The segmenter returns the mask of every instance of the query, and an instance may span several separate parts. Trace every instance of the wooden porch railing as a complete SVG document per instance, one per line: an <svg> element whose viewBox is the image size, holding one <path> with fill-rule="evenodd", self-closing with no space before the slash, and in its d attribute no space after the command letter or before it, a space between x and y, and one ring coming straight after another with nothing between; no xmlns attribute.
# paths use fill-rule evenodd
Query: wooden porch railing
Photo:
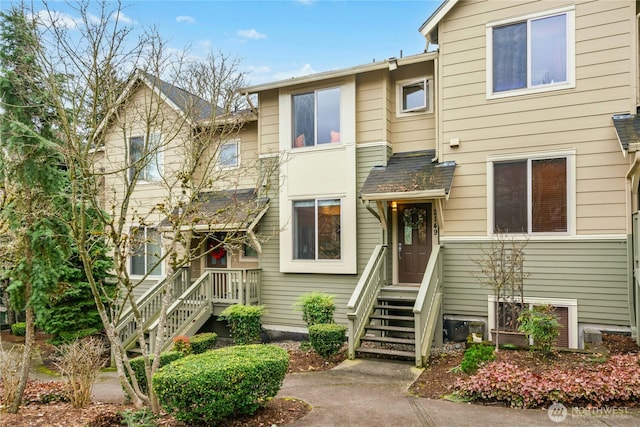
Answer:
<svg viewBox="0 0 640 427"><path fill-rule="evenodd" d="M135 341L137 337L135 332L140 328L145 328L154 320L161 307L165 289L172 279L173 281L173 295L180 295L186 290L190 282L190 272L188 268L184 267L179 270L170 278L165 278L149 288L145 293L136 300L136 305L140 313L140 320L135 317L131 307L127 308L124 313L116 328L116 332L119 336L124 348L129 348Z"/></svg>
<svg viewBox="0 0 640 427"><path fill-rule="evenodd" d="M260 269L206 269L204 274L197 279L167 310L162 350L165 350L171 346L173 338L179 335L190 335L194 333L206 322L213 312L213 304L223 304L228 305L239 304L254 305L260 303ZM148 331L149 335L150 351L155 351L159 321L156 319L149 327Z"/></svg>
<svg viewBox="0 0 640 427"><path fill-rule="evenodd" d="M380 289L386 282L387 273L386 268L386 260L387 246L383 245L377 245L374 250L350 299L347 306L348 330L348 357L351 359L355 358L355 350L360 344L360 339L364 333L366 324L371 313Z"/></svg>
<svg viewBox="0 0 640 427"><path fill-rule="evenodd" d="M441 313L442 305L442 277L443 273L442 250L441 246L439 244L433 248L431 256L427 265L414 307L415 331L416 345L415 343L416 366L420 367L424 366L430 353L434 335L435 333L436 344L442 344L442 317Z"/></svg>

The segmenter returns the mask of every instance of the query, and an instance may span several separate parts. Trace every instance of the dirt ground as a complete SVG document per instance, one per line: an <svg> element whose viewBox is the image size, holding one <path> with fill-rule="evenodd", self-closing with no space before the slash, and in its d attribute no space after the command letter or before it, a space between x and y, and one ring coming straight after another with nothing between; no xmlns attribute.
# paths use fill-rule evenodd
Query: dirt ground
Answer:
<svg viewBox="0 0 640 427"><path fill-rule="evenodd" d="M38 381L30 381L25 392L25 401L31 402L22 406L18 414L0 413L0 427L27 427L38 426L47 427L70 426L108 427L121 425L123 411L134 410L131 405L119 404L92 404L80 409L72 407L70 403L64 402L37 403L43 394L64 394L64 384L58 380L45 383ZM302 400L277 398L272 400L252 416L235 417L219 425L226 427L286 425L305 416L312 408ZM327 370L335 367L346 358L345 349L329 360L324 360L312 350L300 349L300 343L290 342L275 343L286 348L290 356L289 373ZM36 341L46 367L55 370L48 356L55 348L46 343L47 335L38 334ZM155 421L158 426L178 426L183 425L169 415L165 415ZM7 331L2 331L1 336L2 342L23 342L23 338L16 338Z"/></svg>

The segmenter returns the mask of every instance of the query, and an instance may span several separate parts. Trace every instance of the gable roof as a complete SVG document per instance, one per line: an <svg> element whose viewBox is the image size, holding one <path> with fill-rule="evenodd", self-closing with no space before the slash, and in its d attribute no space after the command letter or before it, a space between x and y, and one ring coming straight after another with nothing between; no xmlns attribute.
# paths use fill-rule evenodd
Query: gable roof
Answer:
<svg viewBox="0 0 640 427"><path fill-rule="evenodd" d="M435 44L439 43L438 42L437 37L437 31L434 36L434 30L436 30L439 23L444 17L458 2L458 0L444 0L443 2L422 25L419 29L419 32L429 41Z"/></svg>
<svg viewBox="0 0 640 427"><path fill-rule="evenodd" d="M640 144L640 115L636 114L620 114L618 115L614 115L612 118L619 142L623 151L628 151L630 144Z"/></svg>
<svg viewBox="0 0 640 427"><path fill-rule="evenodd" d="M443 198L448 197L452 183L454 171L456 166L455 162L434 163L435 150L424 150L393 154L389 160L387 166L376 166L372 168L360 192L363 200L404 200L423 198Z"/></svg>
<svg viewBox="0 0 640 427"><path fill-rule="evenodd" d="M197 120L204 120L210 117L213 109L212 104L196 95L190 93L174 85L164 81L158 77L140 70L139 72L141 77L150 88L157 88L158 93L171 102L172 106L181 112L186 113L192 110L195 111ZM218 116L225 113L222 108L216 106Z"/></svg>

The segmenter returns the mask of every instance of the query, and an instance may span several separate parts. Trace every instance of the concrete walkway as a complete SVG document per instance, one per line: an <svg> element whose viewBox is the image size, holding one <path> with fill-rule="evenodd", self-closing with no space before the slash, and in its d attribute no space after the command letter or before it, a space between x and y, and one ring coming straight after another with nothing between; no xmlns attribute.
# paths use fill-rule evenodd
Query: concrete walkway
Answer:
<svg viewBox="0 0 640 427"><path fill-rule="evenodd" d="M288 374L277 397L294 397L308 402L312 407L311 412L291 426L310 426L335 427L356 426L376 427L399 426L405 427L418 426L597 426L640 426L640 409L606 408L599 411L567 408L565 412L556 412L558 422L552 421L547 410L526 410L505 408L501 406L484 406L420 398L409 395L408 388L422 372L410 364L376 360L347 360L337 367L328 371ZM93 401L121 403L125 398L115 372L101 372L93 389ZM31 378L43 380L54 380L60 378L43 373L40 369L41 363L36 354L32 364ZM561 421L563 415L567 416Z"/></svg>

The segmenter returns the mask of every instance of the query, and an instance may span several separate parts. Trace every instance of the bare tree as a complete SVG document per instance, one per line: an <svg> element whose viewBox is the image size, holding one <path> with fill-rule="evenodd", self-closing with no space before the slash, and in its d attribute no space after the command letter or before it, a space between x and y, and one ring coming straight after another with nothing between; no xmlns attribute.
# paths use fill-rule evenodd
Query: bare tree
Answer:
<svg viewBox="0 0 640 427"><path fill-rule="evenodd" d="M524 249L529 241L520 240L501 234L496 234L488 247L481 247L481 255L471 261L479 267L479 271L472 273L481 285L492 288L495 301L495 350L499 351L499 334L501 328L517 331L517 319L524 305L523 279L529 275L523 271L524 257Z"/></svg>
<svg viewBox="0 0 640 427"><path fill-rule="evenodd" d="M242 232L248 222L255 220L258 201L263 204L281 160L261 161L257 154L243 158L242 169L225 168L228 159L225 144L236 137L255 115L250 103L237 92L244 82L236 60L224 55L211 53L205 60L195 60L185 53L171 53L156 32L135 33L121 22L122 7L120 3L84 1L76 4L72 24L46 3L43 11L32 11L45 45L37 56L60 123L58 131L65 142L63 153L71 182L68 197L73 213L70 225L110 344L114 362L122 385L136 407L148 406L157 413L159 405L150 382L160 360L158 356L167 339L164 332L167 311L175 296L174 281L166 279L154 342L149 343L143 327L147 319L136 298L158 267L164 265L167 279L205 253L220 249L231 250L250 244L259 248L260 241L269 237L268 231L262 235ZM97 234L106 236L113 249L114 276L119 287L116 296L105 295L102 284L93 277L91 247ZM125 314L133 318L134 332L145 361L148 393L143 392L130 366L128 352L117 327ZM131 275L130 256L144 253L147 264L142 275ZM196 224L202 236L217 236L216 245L203 248L206 238L193 239ZM162 234L163 248L154 248L149 229ZM251 187L255 189L254 197L238 197L239 191ZM204 209L212 198L219 202L214 211ZM215 234L216 230L225 230L223 235Z"/></svg>

